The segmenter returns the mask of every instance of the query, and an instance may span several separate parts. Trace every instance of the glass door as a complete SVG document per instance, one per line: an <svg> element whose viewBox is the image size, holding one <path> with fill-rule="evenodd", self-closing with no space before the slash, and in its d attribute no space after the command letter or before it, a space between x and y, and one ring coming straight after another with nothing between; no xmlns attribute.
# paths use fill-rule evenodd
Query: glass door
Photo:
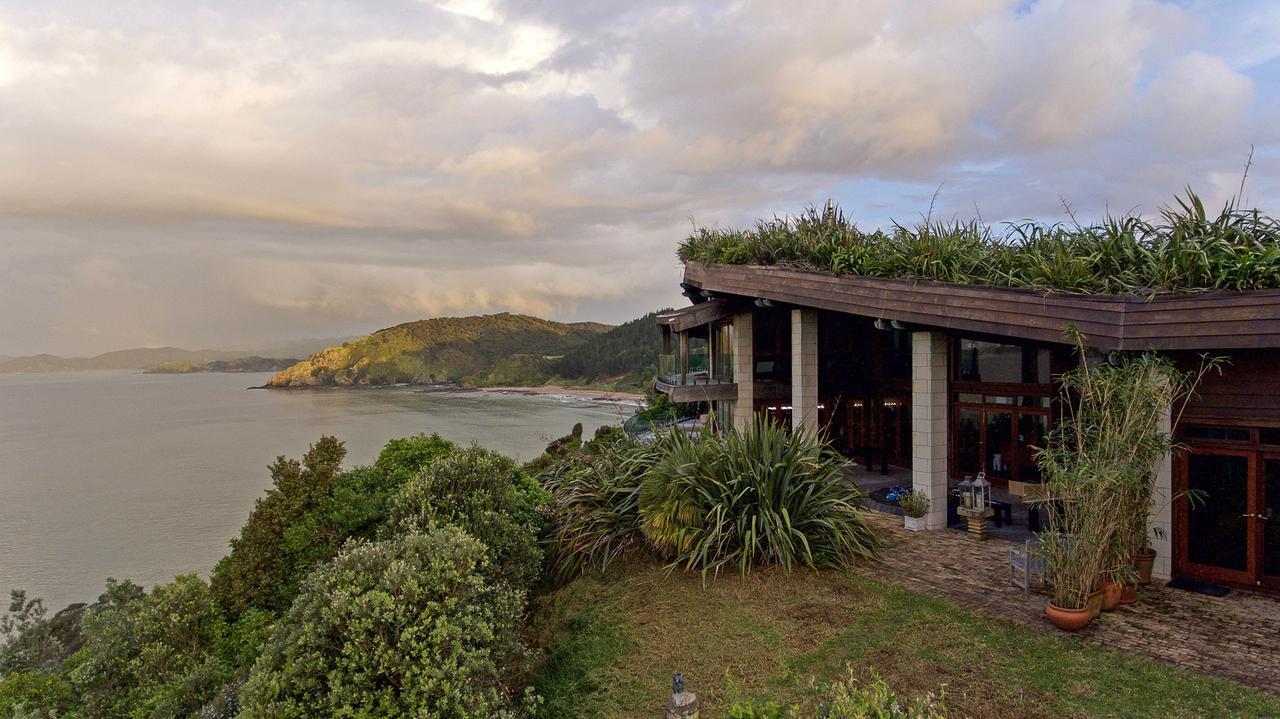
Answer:
<svg viewBox="0 0 1280 719"><path fill-rule="evenodd" d="M1280 589L1280 454L1275 455L1264 455L1262 462L1261 496L1254 522L1260 525L1260 553L1259 562L1261 569L1260 585L1274 589Z"/></svg>
<svg viewBox="0 0 1280 719"><path fill-rule="evenodd" d="M1254 453L1214 449L1189 452L1183 462L1182 485L1189 495L1179 502L1179 519L1182 526L1180 570L1212 580L1253 584L1255 580L1251 563L1252 515L1249 497Z"/></svg>

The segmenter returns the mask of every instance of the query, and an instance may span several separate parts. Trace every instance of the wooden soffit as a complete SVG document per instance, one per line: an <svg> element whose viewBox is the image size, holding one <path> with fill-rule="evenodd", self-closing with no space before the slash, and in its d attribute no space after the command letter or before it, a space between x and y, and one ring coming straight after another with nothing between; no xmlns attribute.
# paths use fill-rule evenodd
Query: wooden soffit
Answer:
<svg viewBox="0 0 1280 719"><path fill-rule="evenodd" d="M677 310L657 315L657 324L669 326L674 332L682 332L723 319L727 319L738 313L746 311L751 307L750 303L736 298L714 298Z"/></svg>
<svg viewBox="0 0 1280 719"><path fill-rule="evenodd" d="M1088 345L1109 350L1187 350L1280 348L1280 289L1245 292L1192 292L1152 296L1099 296L952 284L925 281L842 276L773 266L686 264L684 282L699 289L749 299L764 298L774 302L902 322L925 327L1003 336L1050 343L1067 343L1066 331L1073 326L1084 334Z"/></svg>

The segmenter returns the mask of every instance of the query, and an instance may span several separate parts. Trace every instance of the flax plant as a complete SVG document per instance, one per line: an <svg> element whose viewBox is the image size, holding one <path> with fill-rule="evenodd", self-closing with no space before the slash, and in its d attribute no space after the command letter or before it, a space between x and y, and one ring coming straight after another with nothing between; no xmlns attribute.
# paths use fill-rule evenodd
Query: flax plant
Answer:
<svg viewBox="0 0 1280 719"><path fill-rule="evenodd" d="M786 568L842 566L873 558L881 545L865 521L864 496L845 476L846 462L809 430L789 430L758 414L750 428L703 435L700 439L676 436L645 478L639 501L643 530L650 543L671 561L670 567L701 571L704 580L731 567L745 575L758 565L775 564Z"/></svg>

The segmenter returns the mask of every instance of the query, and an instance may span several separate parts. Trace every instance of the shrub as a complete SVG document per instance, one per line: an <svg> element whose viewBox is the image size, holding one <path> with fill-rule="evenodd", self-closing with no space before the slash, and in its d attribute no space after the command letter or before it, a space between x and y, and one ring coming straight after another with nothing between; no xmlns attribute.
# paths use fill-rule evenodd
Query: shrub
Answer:
<svg viewBox="0 0 1280 719"><path fill-rule="evenodd" d="M301 462L281 456L269 467L274 485L256 504L239 537L231 541L231 552L218 563L213 572L212 587L220 603L233 617L253 607L279 611L288 606L293 597L297 575L302 570L291 563L285 541L285 532L302 517L319 506L322 500L329 495L346 451L342 443L330 436L324 436L311 447Z"/></svg>
<svg viewBox="0 0 1280 719"><path fill-rule="evenodd" d="M418 476L406 483L391 505L391 521L401 531L425 531L441 525L456 525L483 543L490 555L489 570L493 576L521 588L528 588L540 579L542 567L542 552L539 541L548 524L542 510L551 498L536 481L526 476L513 461L497 453L477 446L441 457Z"/></svg>
<svg viewBox="0 0 1280 719"><path fill-rule="evenodd" d="M457 449L456 445L436 435L420 435L390 440L371 466L354 468L338 475L329 494L319 500L318 505L287 528L284 534L285 556L283 564L291 570L285 592L289 597L296 593L296 585L308 569L335 556L342 544L352 538L372 539L390 516L390 505L407 481L419 474L434 461Z"/></svg>
<svg viewBox="0 0 1280 719"><path fill-rule="evenodd" d="M131 595L88 609L82 623L84 645L68 662L67 676L80 706L81 715L109 719L113 717L143 717L159 719L194 716L232 676L234 668L222 658L229 627L206 582L195 575L183 575L140 598Z"/></svg>
<svg viewBox="0 0 1280 719"><path fill-rule="evenodd" d="M898 501L906 516L913 518L922 518L929 512L930 504L927 494L919 490L915 490L899 496Z"/></svg>
<svg viewBox="0 0 1280 719"><path fill-rule="evenodd" d="M880 544L864 520L863 495L843 474L847 463L809 431L790 431L759 415L749 429L704 435L699 439L674 431L661 439L661 457L645 475L639 499L644 535L676 565L718 574L725 566L735 566L745 575L755 564L778 563L789 569L796 564L814 568L845 564L874 557Z"/></svg>
<svg viewBox="0 0 1280 719"><path fill-rule="evenodd" d="M446 527L423 534L413 533L376 543L355 543L306 578L302 591L256 663L241 695L243 719L281 719L340 716L356 719L434 718L485 719L502 715L508 699L501 680L504 661L519 649L516 637L522 611L522 592L487 581L482 571L487 558L483 544L456 528Z"/></svg>

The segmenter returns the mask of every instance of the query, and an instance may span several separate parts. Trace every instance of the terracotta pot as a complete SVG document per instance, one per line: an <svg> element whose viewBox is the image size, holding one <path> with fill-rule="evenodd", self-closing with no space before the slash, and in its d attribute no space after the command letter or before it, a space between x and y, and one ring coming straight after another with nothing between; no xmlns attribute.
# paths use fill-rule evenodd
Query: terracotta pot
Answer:
<svg viewBox="0 0 1280 719"><path fill-rule="evenodd" d="M1087 626L1094 616L1089 607L1078 609L1068 609L1060 608L1049 601L1044 609L1045 615L1053 625L1065 631L1077 631Z"/></svg>
<svg viewBox="0 0 1280 719"><path fill-rule="evenodd" d="M1119 605L1122 593L1122 586L1118 583L1110 581L1106 581L1101 584L1100 588L1103 594L1102 607L1102 611L1112 611Z"/></svg>
<svg viewBox="0 0 1280 719"><path fill-rule="evenodd" d="M1126 585L1121 585L1119 604L1124 605L1133 604L1137 598L1137 585Z"/></svg>
<svg viewBox="0 0 1280 719"><path fill-rule="evenodd" d="M1104 599L1104 592L1100 589L1094 591L1088 595L1088 609L1091 614L1091 618L1096 618L1101 613Z"/></svg>
<svg viewBox="0 0 1280 719"><path fill-rule="evenodd" d="M1138 575L1138 583L1141 585L1150 585L1152 581L1152 573L1153 563L1156 556L1155 550L1148 549L1134 555L1133 559L1133 563Z"/></svg>

